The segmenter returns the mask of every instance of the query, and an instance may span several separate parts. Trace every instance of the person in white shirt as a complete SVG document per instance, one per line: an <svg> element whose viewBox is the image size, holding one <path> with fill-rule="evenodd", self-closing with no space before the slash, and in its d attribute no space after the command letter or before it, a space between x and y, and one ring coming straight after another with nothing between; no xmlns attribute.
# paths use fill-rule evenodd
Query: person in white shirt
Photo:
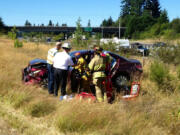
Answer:
<svg viewBox="0 0 180 135"><path fill-rule="evenodd" d="M54 74L54 95L57 96L58 96L58 90L61 83L61 95L60 99L62 99L66 94L66 88L68 72L68 68L69 66L73 66L74 64L69 54L68 55L69 51L70 53L71 47L70 43L64 43L62 46L63 51L56 54L53 60Z"/></svg>
<svg viewBox="0 0 180 135"><path fill-rule="evenodd" d="M49 94L53 94L54 90L54 74L53 63L53 59L56 54L57 54L61 47L62 43L61 42L57 42L56 45L57 46L48 50L47 61L48 76L48 90Z"/></svg>

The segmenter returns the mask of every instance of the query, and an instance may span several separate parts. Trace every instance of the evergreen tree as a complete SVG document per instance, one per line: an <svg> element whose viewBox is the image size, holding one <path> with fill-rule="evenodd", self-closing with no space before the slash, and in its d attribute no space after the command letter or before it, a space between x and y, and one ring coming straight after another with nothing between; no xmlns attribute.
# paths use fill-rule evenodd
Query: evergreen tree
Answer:
<svg viewBox="0 0 180 135"><path fill-rule="evenodd" d="M144 9L143 10L145 11L142 11L146 14L148 14L152 16L152 1L150 0L145 0L144 5Z"/></svg>
<svg viewBox="0 0 180 135"><path fill-rule="evenodd" d="M25 22L25 26L28 26L29 23L27 19Z"/></svg>
<svg viewBox="0 0 180 135"><path fill-rule="evenodd" d="M92 21L88 20L88 25L86 26L91 27L91 22Z"/></svg>
<svg viewBox="0 0 180 135"><path fill-rule="evenodd" d="M145 0L144 5L144 10L152 10L152 1L150 0Z"/></svg>
<svg viewBox="0 0 180 135"><path fill-rule="evenodd" d="M144 9L147 13L147 11L155 18L156 18L160 17L160 13L161 13L159 0L145 0L145 4Z"/></svg>
<svg viewBox="0 0 180 135"><path fill-rule="evenodd" d="M5 26L3 21L1 17L0 18L0 28L3 28Z"/></svg>
<svg viewBox="0 0 180 135"><path fill-rule="evenodd" d="M160 15L159 20L158 18L159 23L168 23L169 21L168 14L166 9L162 10Z"/></svg>
<svg viewBox="0 0 180 135"><path fill-rule="evenodd" d="M159 0L151 0L152 2L152 15L155 19L156 18L160 17L160 13L161 13L160 9L160 5Z"/></svg>
<svg viewBox="0 0 180 135"><path fill-rule="evenodd" d="M48 26L53 26L53 24L51 20L49 20Z"/></svg>
<svg viewBox="0 0 180 135"><path fill-rule="evenodd" d="M145 3L145 0L122 0L121 3L121 13L120 13L123 18L127 16L128 15L134 15L138 16L142 15L144 3Z"/></svg>
<svg viewBox="0 0 180 135"><path fill-rule="evenodd" d="M59 27L59 23L57 21L56 27Z"/></svg>
<svg viewBox="0 0 180 135"><path fill-rule="evenodd" d="M173 19L171 23L170 22L170 26L176 33L180 33L180 18L177 18Z"/></svg>
<svg viewBox="0 0 180 135"><path fill-rule="evenodd" d="M78 43L79 44L82 38L83 32L83 31L81 27L81 21L80 17L79 17L76 23L76 28L75 35L76 43Z"/></svg>
<svg viewBox="0 0 180 135"><path fill-rule="evenodd" d="M68 24L64 23L63 22L62 27L67 27L67 25Z"/></svg>
<svg viewBox="0 0 180 135"><path fill-rule="evenodd" d="M141 16L143 11L144 0L131 0L130 3L130 7L131 5L130 10L130 14L132 15Z"/></svg>
<svg viewBox="0 0 180 135"><path fill-rule="evenodd" d="M121 26L126 27L127 27L126 32L126 37L134 37L136 35L135 37L138 37L137 35L140 33L148 29L156 23L159 22L164 23L168 22L167 12L165 11L161 11L160 9L160 5L159 0L121 0L121 10L120 14L121 22ZM109 20L103 20L101 26L116 26L118 25L118 21L116 21L116 23L111 20L112 18L107 19Z"/></svg>
<svg viewBox="0 0 180 135"><path fill-rule="evenodd" d="M0 18L0 30L1 32L4 31L5 24L4 23L1 17Z"/></svg>
<svg viewBox="0 0 180 135"><path fill-rule="evenodd" d="M126 17L124 16L130 15L131 7L131 0L122 0L121 3L121 14L120 12L121 16L122 17Z"/></svg>
<svg viewBox="0 0 180 135"><path fill-rule="evenodd" d="M102 28L102 26L105 27L111 27L115 25L115 23L112 18L111 16L107 19L109 20L104 19L101 25Z"/></svg>
<svg viewBox="0 0 180 135"><path fill-rule="evenodd" d="M31 26L31 23L27 20L26 19L25 26Z"/></svg>
<svg viewBox="0 0 180 135"><path fill-rule="evenodd" d="M109 27L113 26L114 23L112 18L111 15L107 21L107 27Z"/></svg>
<svg viewBox="0 0 180 135"><path fill-rule="evenodd" d="M103 25L103 27L107 26L107 21L108 20L104 19L101 25L101 28Z"/></svg>

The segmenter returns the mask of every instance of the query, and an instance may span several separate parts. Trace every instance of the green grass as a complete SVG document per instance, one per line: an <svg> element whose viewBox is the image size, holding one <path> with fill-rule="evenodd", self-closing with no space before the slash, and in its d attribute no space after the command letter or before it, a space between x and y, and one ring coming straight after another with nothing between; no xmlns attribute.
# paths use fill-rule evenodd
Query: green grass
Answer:
<svg viewBox="0 0 180 135"><path fill-rule="evenodd" d="M32 103L28 105L27 106L24 110L25 110L25 114L28 114L33 117L43 117L55 111L55 107L52 102L44 101L37 101L39 102Z"/></svg>
<svg viewBox="0 0 180 135"><path fill-rule="evenodd" d="M85 102L78 102L75 100L68 102L60 102L58 98L53 97L48 94L48 92L36 86L29 86L21 83L21 69L27 66L28 61L34 58L42 58L46 59L47 52L52 46L39 44L38 47L34 44L25 42L23 48L15 49L12 41L0 37L0 70L1 74L0 85L0 116L3 120L9 122L10 126L16 129L21 133L26 135L49 134L56 135L60 134L75 135L85 135L89 134L94 135L158 135L175 135L180 134L180 91L176 91L168 93L161 91L156 83L153 83L150 79L150 66L154 59L149 59L147 56L146 62L143 69L146 74L142 77L141 83L140 96L134 100L129 101L117 100L112 104L89 103ZM172 82L176 89L179 88L179 80L176 78L177 74L177 67L172 68L172 65L167 65L169 70L169 74L173 74L174 78ZM142 60L139 56L135 58ZM169 81L166 78L164 82ZM8 49L8 53L4 53L7 51Z"/></svg>
<svg viewBox="0 0 180 135"><path fill-rule="evenodd" d="M59 131L68 132L80 132L95 131L106 128L107 126L112 124L114 119L115 119L114 114L116 114L117 113L112 110L111 110L109 105L101 105L95 104L97 105L92 104L77 102L73 102L75 103L71 103L71 107L70 105L65 106L67 107L62 107L59 109L58 118L56 122L56 125L59 130ZM107 109L105 112L105 108Z"/></svg>
<svg viewBox="0 0 180 135"><path fill-rule="evenodd" d="M32 96L28 94L28 93L24 91L25 92L20 92L16 91L18 92L10 91L7 97L10 102L13 106L13 107L17 109L24 105L26 105L29 101L30 103L30 101L32 98Z"/></svg>
<svg viewBox="0 0 180 135"><path fill-rule="evenodd" d="M7 112L7 110L0 105L0 117L4 119L8 124L11 127L15 129L20 133L24 135L40 135L40 134L39 130L32 127L29 123L25 122L24 121L24 120L13 114L11 113L13 112ZM6 126L5 124L4 126Z"/></svg>

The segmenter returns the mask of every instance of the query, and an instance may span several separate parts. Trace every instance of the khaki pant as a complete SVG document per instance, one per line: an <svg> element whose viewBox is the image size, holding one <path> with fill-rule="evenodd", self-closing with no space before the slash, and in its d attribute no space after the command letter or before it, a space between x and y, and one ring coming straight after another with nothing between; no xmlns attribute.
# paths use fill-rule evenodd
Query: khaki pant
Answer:
<svg viewBox="0 0 180 135"><path fill-rule="evenodd" d="M106 93L105 84L102 83L105 82L105 78L103 77L100 78L93 78L93 83L95 86L96 93L96 97L99 102L104 102L102 101L107 102L107 97Z"/></svg>

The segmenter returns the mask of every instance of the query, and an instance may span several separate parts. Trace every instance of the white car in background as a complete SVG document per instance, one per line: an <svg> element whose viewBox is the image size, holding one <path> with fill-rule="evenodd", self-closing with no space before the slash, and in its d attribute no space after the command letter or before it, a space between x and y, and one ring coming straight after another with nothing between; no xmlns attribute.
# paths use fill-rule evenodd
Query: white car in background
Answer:
<svg viewBox="0 0 180 135"><path fill-rule="evenodd" d="M119 48L123 47L121 48L131 48L130 45L130 43L128 39L119 39L116 37L111 39L105 38L100 39L100 44L102 45L103 44L107 44L111 43L116 44L116 49L118 52Z"/></svg>

